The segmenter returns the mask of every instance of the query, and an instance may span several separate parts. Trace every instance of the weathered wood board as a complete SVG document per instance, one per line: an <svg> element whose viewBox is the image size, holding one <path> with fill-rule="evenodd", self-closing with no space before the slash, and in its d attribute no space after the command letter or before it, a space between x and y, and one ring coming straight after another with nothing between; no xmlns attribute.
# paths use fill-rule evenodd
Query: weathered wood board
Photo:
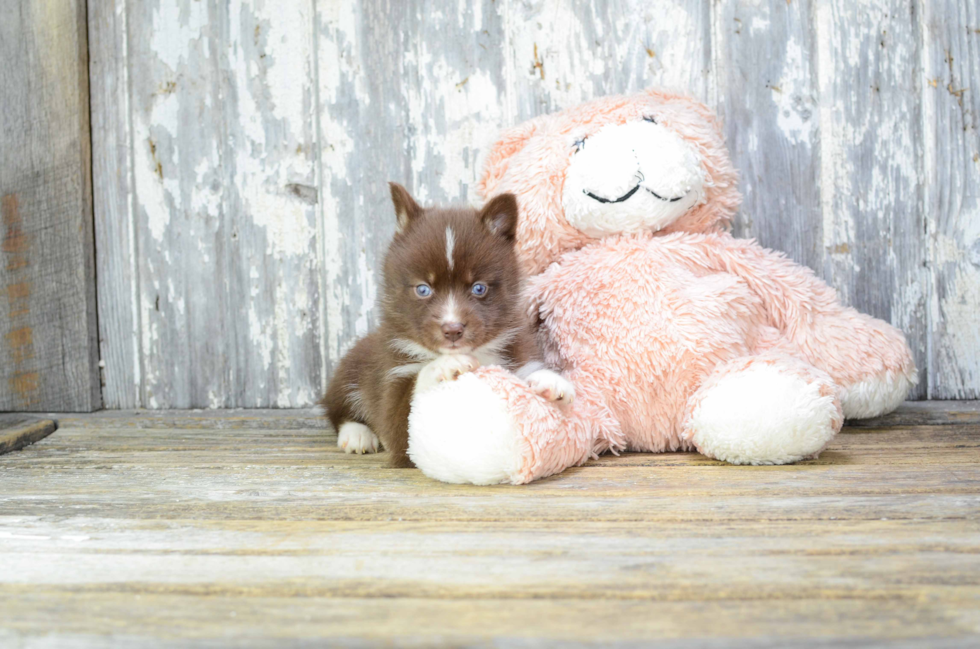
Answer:
<svg viewBox="0 0 980 649"><path fill-rule="evenodd" d="M816 62L816 46L811 20L812 2L804 0L788 3L784 0L754 1L728 0L716 4L714 50L718 108L725 122L727 142L740 175L743 206L734 226L735 235L756 238L771 247L785 252L793 259L821 272L824 259L820 194L819 90L814 69Z"/></svg>
<svg viewBox="0 0 980 649"><path fill-rule="evenodd" d="M845 303L890 322L904 331L918 365L920 382L915 394L924 396L927 388L928 288L926 221L921 205L921 133L916 18L906 0L833 0L816 3L817 67L819 71L821 164L820 202L823 220L824 274Z"/></svg>
<svg viewBox="0 0 980 649"><path fill-rule="evenodd" d="M143 404L143 389L140 347L142 336L138 285L135 210L133 187L133 153L130 135L130 107L129 70L117 64L127 56L128 33L124 0L106 0L91 3L88 14L89 30L90 90L94 203L100 341L100 356L105 365L103 391L107 407L132 408Z"/></svg>
<svg viewBox="0 0 980 649"><path fill-rule="evenodd" d="M56 430L56 423L51 420L17 414L11 415L0 415L0 455L16 451L32 444L49 435Z"/></svg>
<svg viewBox="0 0 980 649"><path fill-rule="evenodd" d="M317 243L316 94L313 56L311 3L236 3L188 1L156 4L119 0L100 4L92 14L95 129L99 162L95 168L97 219L100 244L99 275L107 406L114 407L286 407L310 404L318 395L321 381L320 316L321 259Z"/></svg>
<svg viewBox="0 0 980 649"><path fill-rule="evenodd" d="M978 152L976 122L978 23L976 3L950 1L913 5L898 0L814 1L679 0L523 3L508 1L478 3L311 0L295 3L178 0L160 5L116 0L93 5L90 14L100 310L106 405L119 408L304 406L316 398L343 352L374 325L380 259L394 228L385 182L399 180L425 201L475 201L481 158L501 127L601 95L661 85L685 90L720 110L746 199L734 231L787 253L825 277L848 303L905 330L921 371L915 398L975 398L980 392L980 347L972 314L980 311L976 231Z"/></svg>
<svg viewBox="0 0 980 649"><path fill-rule="evenodd" d="M933 283L929 308L931 323L928 372L929 397L935 399L980 398L980 235L980 3L975 1L937 0L922 4L923 98L922 120L924 140L924 209L928 219L929 264Z"/></svg>
<svg viewBox="0 0 980 649"><path fill-rule="evenodd" d="M85 1L77 0L34 2L0 0L0 222L0 410L37 411L41 410L90 411L101 407L95 295L95 259L93 242Z"/></svg>
<svg viewBox="0 0 980 649"><path fill-rule="evenodd" d="M5 646L246 646L292 646L317 639L352 646L528 646L537 642L600 646L645 642L667 647L852 646L954 647L975 645L980 635L980 430L974 407L962 403L963 424L852 429L838 437L818 460L778 467L735 467L687 453L610 455L529 486L472 487L436 483L414 470L384 468L382 455L347 456L307 412L76 415L62 418L57 433L20 452L0 457L0 597L4 602L0 641Z"/></svg>

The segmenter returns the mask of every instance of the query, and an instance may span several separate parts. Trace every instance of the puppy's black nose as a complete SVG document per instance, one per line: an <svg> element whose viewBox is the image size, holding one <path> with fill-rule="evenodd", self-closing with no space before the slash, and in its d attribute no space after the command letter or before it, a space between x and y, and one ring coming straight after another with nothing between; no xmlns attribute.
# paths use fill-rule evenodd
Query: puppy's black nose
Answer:
<svg viewBox="0 0 980 649"><path fill-rule="evenodd" d="M451 342L455 342L461 338L465 327L462 323L456 322L451 322L442 324L441 329L445 338Z"/></svg>

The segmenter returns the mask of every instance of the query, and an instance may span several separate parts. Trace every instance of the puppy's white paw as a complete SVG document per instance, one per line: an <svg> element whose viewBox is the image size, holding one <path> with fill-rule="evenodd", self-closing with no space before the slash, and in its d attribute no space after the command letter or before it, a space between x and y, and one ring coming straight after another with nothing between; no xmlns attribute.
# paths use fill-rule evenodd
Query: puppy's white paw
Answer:
<svg viewBox="0 0 980 649"><path fill-rule="evenodd" d="M443 382L455 380L461 375L475 370L480 367L480 362L475 356L468 354L454 354L441 356L428 364L420 371L416 382L415 393L424 392Z"/></svg>
<svg viewBox="0 0 980 649"><path fill-rule="evenodd" d="M549 401L560 401L570 404L574 401L575 389L572 383L553 370L544 369L533 372L526 381L535 393Z"/></svg>
<svg viewBox="0 0 980 649"><path fill-rule="evenodd" d="M342 424L338 433L338 447L343 449L348 454L354 453L361 454L378 452L380 445L379 439L368 426L354 422L347 422Z"/></svg>

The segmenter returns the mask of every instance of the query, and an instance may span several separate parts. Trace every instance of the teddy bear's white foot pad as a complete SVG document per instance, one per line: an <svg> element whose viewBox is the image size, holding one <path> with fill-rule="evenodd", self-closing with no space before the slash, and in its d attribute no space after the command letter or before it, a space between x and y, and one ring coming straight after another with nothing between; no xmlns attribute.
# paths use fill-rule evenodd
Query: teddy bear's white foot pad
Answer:
<svg viewBox="0 0 980 649"><path fill-rule="evenodd" d="M475 374L463 374L457 380L441 384L423 393L416 393L413 399L409 421L409 439L408 454L416 466L427 476L445 482L483 485L511 482L518 470L517 429L508 411L506 400L497 394Z"/></svg>
<svg viewBox="0 0 980 649"><path fill-rule="evenodd" d="M835 435L840 426L841 416L832 382L805 377L778 364L755 363L743 370L725 375L697 395L697 401L688 424L687 433L703 454L729 463L762 465L791 463L817 455Z"/></svg>
<svg viewBox="0 0 980 649"><path fill-rule="evenodd" d="M894 411L906 398L910 390L915 384L914 374L911 378L903 374L888 372L881 376L869 378L841 388L840 398L844 416L849 419L859 419L879 416Z"/></svg>

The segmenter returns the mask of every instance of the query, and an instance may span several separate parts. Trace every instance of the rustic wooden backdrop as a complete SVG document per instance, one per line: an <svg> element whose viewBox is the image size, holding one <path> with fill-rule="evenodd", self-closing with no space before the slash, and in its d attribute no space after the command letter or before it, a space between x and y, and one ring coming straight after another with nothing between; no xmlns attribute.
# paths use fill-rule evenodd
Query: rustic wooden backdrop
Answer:
<svg viewBox="0 0 980 649"><path fill-rule="evenodd" d="M977 398L980 394L980 21L980 0L689 0L418 2L394 0L102 0L88 3L87 26L91 105L92 182L102 399L111 408L306 406L315 400L343 350L375 323L376 267L394 227L385 182L400 180L427 201L472 200L481 158L499 128L603 94L631 92L658 84L685 89L722 113L746 200L735 230L810 266L838 289L844 301L895 324L907 333L921 371L916 398ZM52 0L0 0L2 7L57 3Z"/></svg>
<svg viewBox="0 0 980 649"><path fill-rule="evenodd" d="M313 402L341 353L373 325L379 258L394 228L385 182L401 180L428 201L472 200L481 156L499 128L600 95L666 85L687 89L722 112L746 197L737 230L814 268L839 289L842 299L906 330L922 371L918 396L976 398L980 389L980 168L976 110L980 107L980 10L974 1L845 0L545 2L265 1L107 1L90 4L100 331L105 369L105 402L109 407L298 406Z"/></svg>
<svg viewBox="0 0 980 649"><path fill-rule="evenodd" d="M91 190L86 12L84 0L54 0L43 2L0 0L0 410L51 410L90 411L101 406L96 311L96 293Z"/></svg>

